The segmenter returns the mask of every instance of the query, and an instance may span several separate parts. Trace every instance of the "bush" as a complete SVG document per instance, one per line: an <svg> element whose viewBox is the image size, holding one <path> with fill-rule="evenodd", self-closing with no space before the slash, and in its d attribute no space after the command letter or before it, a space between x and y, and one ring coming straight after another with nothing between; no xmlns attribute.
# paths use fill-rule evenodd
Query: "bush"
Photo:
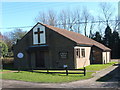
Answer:
<svg viewBox="0 0 120 90"><path fill-rule="evenodd" d="M8 52L8 47L4 42L0 42L0 58L3 57L7 56Z"/></svg>

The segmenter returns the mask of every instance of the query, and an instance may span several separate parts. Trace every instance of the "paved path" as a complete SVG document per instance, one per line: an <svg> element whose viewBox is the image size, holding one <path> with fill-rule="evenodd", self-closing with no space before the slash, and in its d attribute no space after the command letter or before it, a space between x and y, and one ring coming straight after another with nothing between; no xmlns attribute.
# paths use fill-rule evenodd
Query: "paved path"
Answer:
<svg viewBox="0 0 120 90"><path fill-rule="evenodd" d="M118 81L101 82L96 82L97 79L107 74L117 68L119 67L117 66L112 66L108 68L98 72L95 74L94 73L94 77L90 79L85 80L81 80L67 83L40 83L26 82L22 81L10 80L2 80L2 88L105 88L103 87L108 88L118 88L118 87L120 88L118 84L119 84Z"/></svg>
<svg viewBox="0 0 120 90"><path fill-rule="evenodd" d="M19 72L17 71L3 71L5 72L0 72L1 73L6 73L15 72Z"/></svg>

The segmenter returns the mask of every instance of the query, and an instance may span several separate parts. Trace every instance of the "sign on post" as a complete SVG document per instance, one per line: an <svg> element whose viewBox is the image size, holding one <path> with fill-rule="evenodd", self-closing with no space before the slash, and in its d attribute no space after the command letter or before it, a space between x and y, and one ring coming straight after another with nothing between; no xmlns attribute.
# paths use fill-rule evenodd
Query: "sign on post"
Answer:
<svg viewBox="0 0 120 90"><path fill-rule="evenodd" d="M68 67L66 66L68 65L63 65L64 68Z"/></svg>

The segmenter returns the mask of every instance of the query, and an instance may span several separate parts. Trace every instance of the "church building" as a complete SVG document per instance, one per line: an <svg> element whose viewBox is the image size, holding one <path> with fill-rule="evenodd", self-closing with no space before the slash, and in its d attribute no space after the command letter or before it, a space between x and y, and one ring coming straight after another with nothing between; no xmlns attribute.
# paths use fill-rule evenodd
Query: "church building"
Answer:
<svg viewBox="0 0 120 90"><path fill-rule="evenodd" d="M102 64L109 63L110 61L110 51L112 50L103 45L87 37L77 33L63 29L40 23L37 23L26 35L13 46L14 58L14 65L15 67L32 68L52 68L50 69L59 68L64 68L64 66L67 66L69 68L79 68L87 66L91 64Z"/></svg>

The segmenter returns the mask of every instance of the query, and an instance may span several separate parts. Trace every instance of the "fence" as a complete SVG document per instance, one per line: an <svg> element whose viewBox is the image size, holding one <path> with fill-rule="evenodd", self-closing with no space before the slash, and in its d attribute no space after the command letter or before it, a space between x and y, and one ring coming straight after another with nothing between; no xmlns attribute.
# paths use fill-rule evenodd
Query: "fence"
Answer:
<svg viewBox="0 0 120 90"><path fill-rule="evenodd" d="M68 75L68 74L84 74L84 76L86 76L86 68L84 67L83 69L68 69L68 68L65 68L65 69L40 69L38 68L38 69L32 69L32 70L30 70L31 72L38 72L38 73L48 73L48 74L52 74L52 73L60 73L60 74L65 74ZM46 70L44 72L41 72L41 71L35 71L35 70ZM83 72L71 72L71 71L83 71ZM59 72L64 70L64 72ZM45 72L46 71L46 72ZM51 71L52 71L52 72ZM70 71L70 72L69 72Z"/></svg>

